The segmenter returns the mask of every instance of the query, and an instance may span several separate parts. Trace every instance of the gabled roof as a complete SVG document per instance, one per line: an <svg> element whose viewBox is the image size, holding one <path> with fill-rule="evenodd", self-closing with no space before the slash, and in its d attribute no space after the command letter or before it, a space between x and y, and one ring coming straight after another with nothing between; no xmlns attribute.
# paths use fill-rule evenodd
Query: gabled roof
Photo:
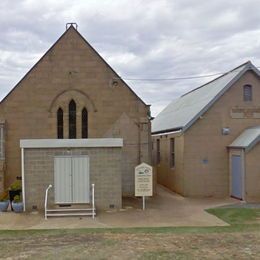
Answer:
<svg viewBox="0 0 260 260"><path fill-rule="evenodd" d="M248 151L256 145L260 140L260 126L255 127L249 128L243 131L241 135L236 138L228 147L231 148L242 148Z"/></svg>
<svg viewBox="0 0 260 260"><path fill-rule="evenodd" d="M115 71L104 59L92 46L78 31L73 25L70 25L70 26L47 51L37 62L24 76L11 90L0 102L0 104L4 102L13 91L18 87L19 87L20 83L27 78L27 77L33 70L52 50L61 40L68 32L72 30L77 33L78 36L85 42L87 46L91 48L95 53L115 75L115 78L122 81L125 85L136 97L138 99L146 106L150 106L145 103L130 87Z"/></svg>
<svg viewBox="0 0 260 260"><path fill-rule="evenodd" d="M185 94L172 102L161 112L157 116L152 122L152 133L155 134L171 132L177 130L181 130L185 131L202 115L234 84L245 72L249 70L253 70L260 77L260 71L249 61L236 68L205 84Z"/></svg>

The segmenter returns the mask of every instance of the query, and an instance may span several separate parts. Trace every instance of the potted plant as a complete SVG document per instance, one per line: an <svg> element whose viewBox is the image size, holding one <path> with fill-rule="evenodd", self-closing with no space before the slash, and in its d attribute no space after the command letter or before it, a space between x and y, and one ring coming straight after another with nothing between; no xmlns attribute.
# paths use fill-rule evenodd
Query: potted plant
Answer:
<svg viewBox="0 0 260 260"><path fill-rule="evenodd" d="M20 196L22 189L21 180L19 180L17 179L16 181L11 184L8 190L9 190L9 198L11 205L11 210L13 210L12 203L13 200L16 195L19 195Z"/></svg>
<svg viewBox="0 0 260 260"><path fill-rule="evenodd" d="M16 195L13 200L12 203L12 205L14 212L19 213L19 212L23 212L23 203L21 199L21 196L20 195Z"/></svg>
<svg viewBox="0 0 260 260"><path fill-rule="evenodd" d="M9 204L9 199L8 192L4 191L6 192L3 192L0 196L0 212L6 212L8 208Z"/></svg>

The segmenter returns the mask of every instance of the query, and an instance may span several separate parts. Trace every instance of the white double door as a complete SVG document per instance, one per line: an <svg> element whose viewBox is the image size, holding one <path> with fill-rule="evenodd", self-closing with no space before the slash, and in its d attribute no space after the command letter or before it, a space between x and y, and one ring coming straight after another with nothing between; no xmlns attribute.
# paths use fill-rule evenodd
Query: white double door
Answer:
<svg viewBox="0 0 260 260"><path fill-rule="evenodd" d="M55 203L59 204L76 203L90 203L90 196L89 192L90 188L89 181L89 156L58 156L54 158L54 189Z"/></svg>

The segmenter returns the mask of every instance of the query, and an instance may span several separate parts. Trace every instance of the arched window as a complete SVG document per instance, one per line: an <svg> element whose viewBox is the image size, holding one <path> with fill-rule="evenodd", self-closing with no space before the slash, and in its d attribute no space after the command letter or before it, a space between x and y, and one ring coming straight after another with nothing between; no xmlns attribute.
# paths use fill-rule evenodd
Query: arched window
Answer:
<svg viewBox="0 0 260 260"><path fill-rule="evenodd" d="M60 107L57 111L57 138L59 139L63 139L63 111Z"/></svg>
<svg viewBox="0 0 260 260"><path fill-rule="evenodd" d="M82 138L88 138L88 112L86 108L83 108L82 111Z"/></svg>
<svg viewBox="0 0 260 260"><path fill-rule="evenodd" d="M76 104L74 100L71 100L69 104L69 138L71 139L76 138Z"/></svg>

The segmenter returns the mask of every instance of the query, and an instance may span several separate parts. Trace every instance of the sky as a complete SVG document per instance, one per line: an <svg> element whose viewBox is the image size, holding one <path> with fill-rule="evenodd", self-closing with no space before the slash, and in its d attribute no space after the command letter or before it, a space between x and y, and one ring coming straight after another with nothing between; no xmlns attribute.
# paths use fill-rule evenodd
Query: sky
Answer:
<svg viewBox="0 0 260 260"><path fill-rule="evenodd" d="M260 66L260 0L254 0L154 0L57 0L11 0L0 0L0 36L0 98L3 98L40 58L65 30L66 23L73 22L78 23L78 30L87 40L129 85L147 104L151 104L152 116L156 116L161 110L173 100L190 90L213 79L213 77L173 80L168 79L223 73L249 60L256 66Z"/></svg>

